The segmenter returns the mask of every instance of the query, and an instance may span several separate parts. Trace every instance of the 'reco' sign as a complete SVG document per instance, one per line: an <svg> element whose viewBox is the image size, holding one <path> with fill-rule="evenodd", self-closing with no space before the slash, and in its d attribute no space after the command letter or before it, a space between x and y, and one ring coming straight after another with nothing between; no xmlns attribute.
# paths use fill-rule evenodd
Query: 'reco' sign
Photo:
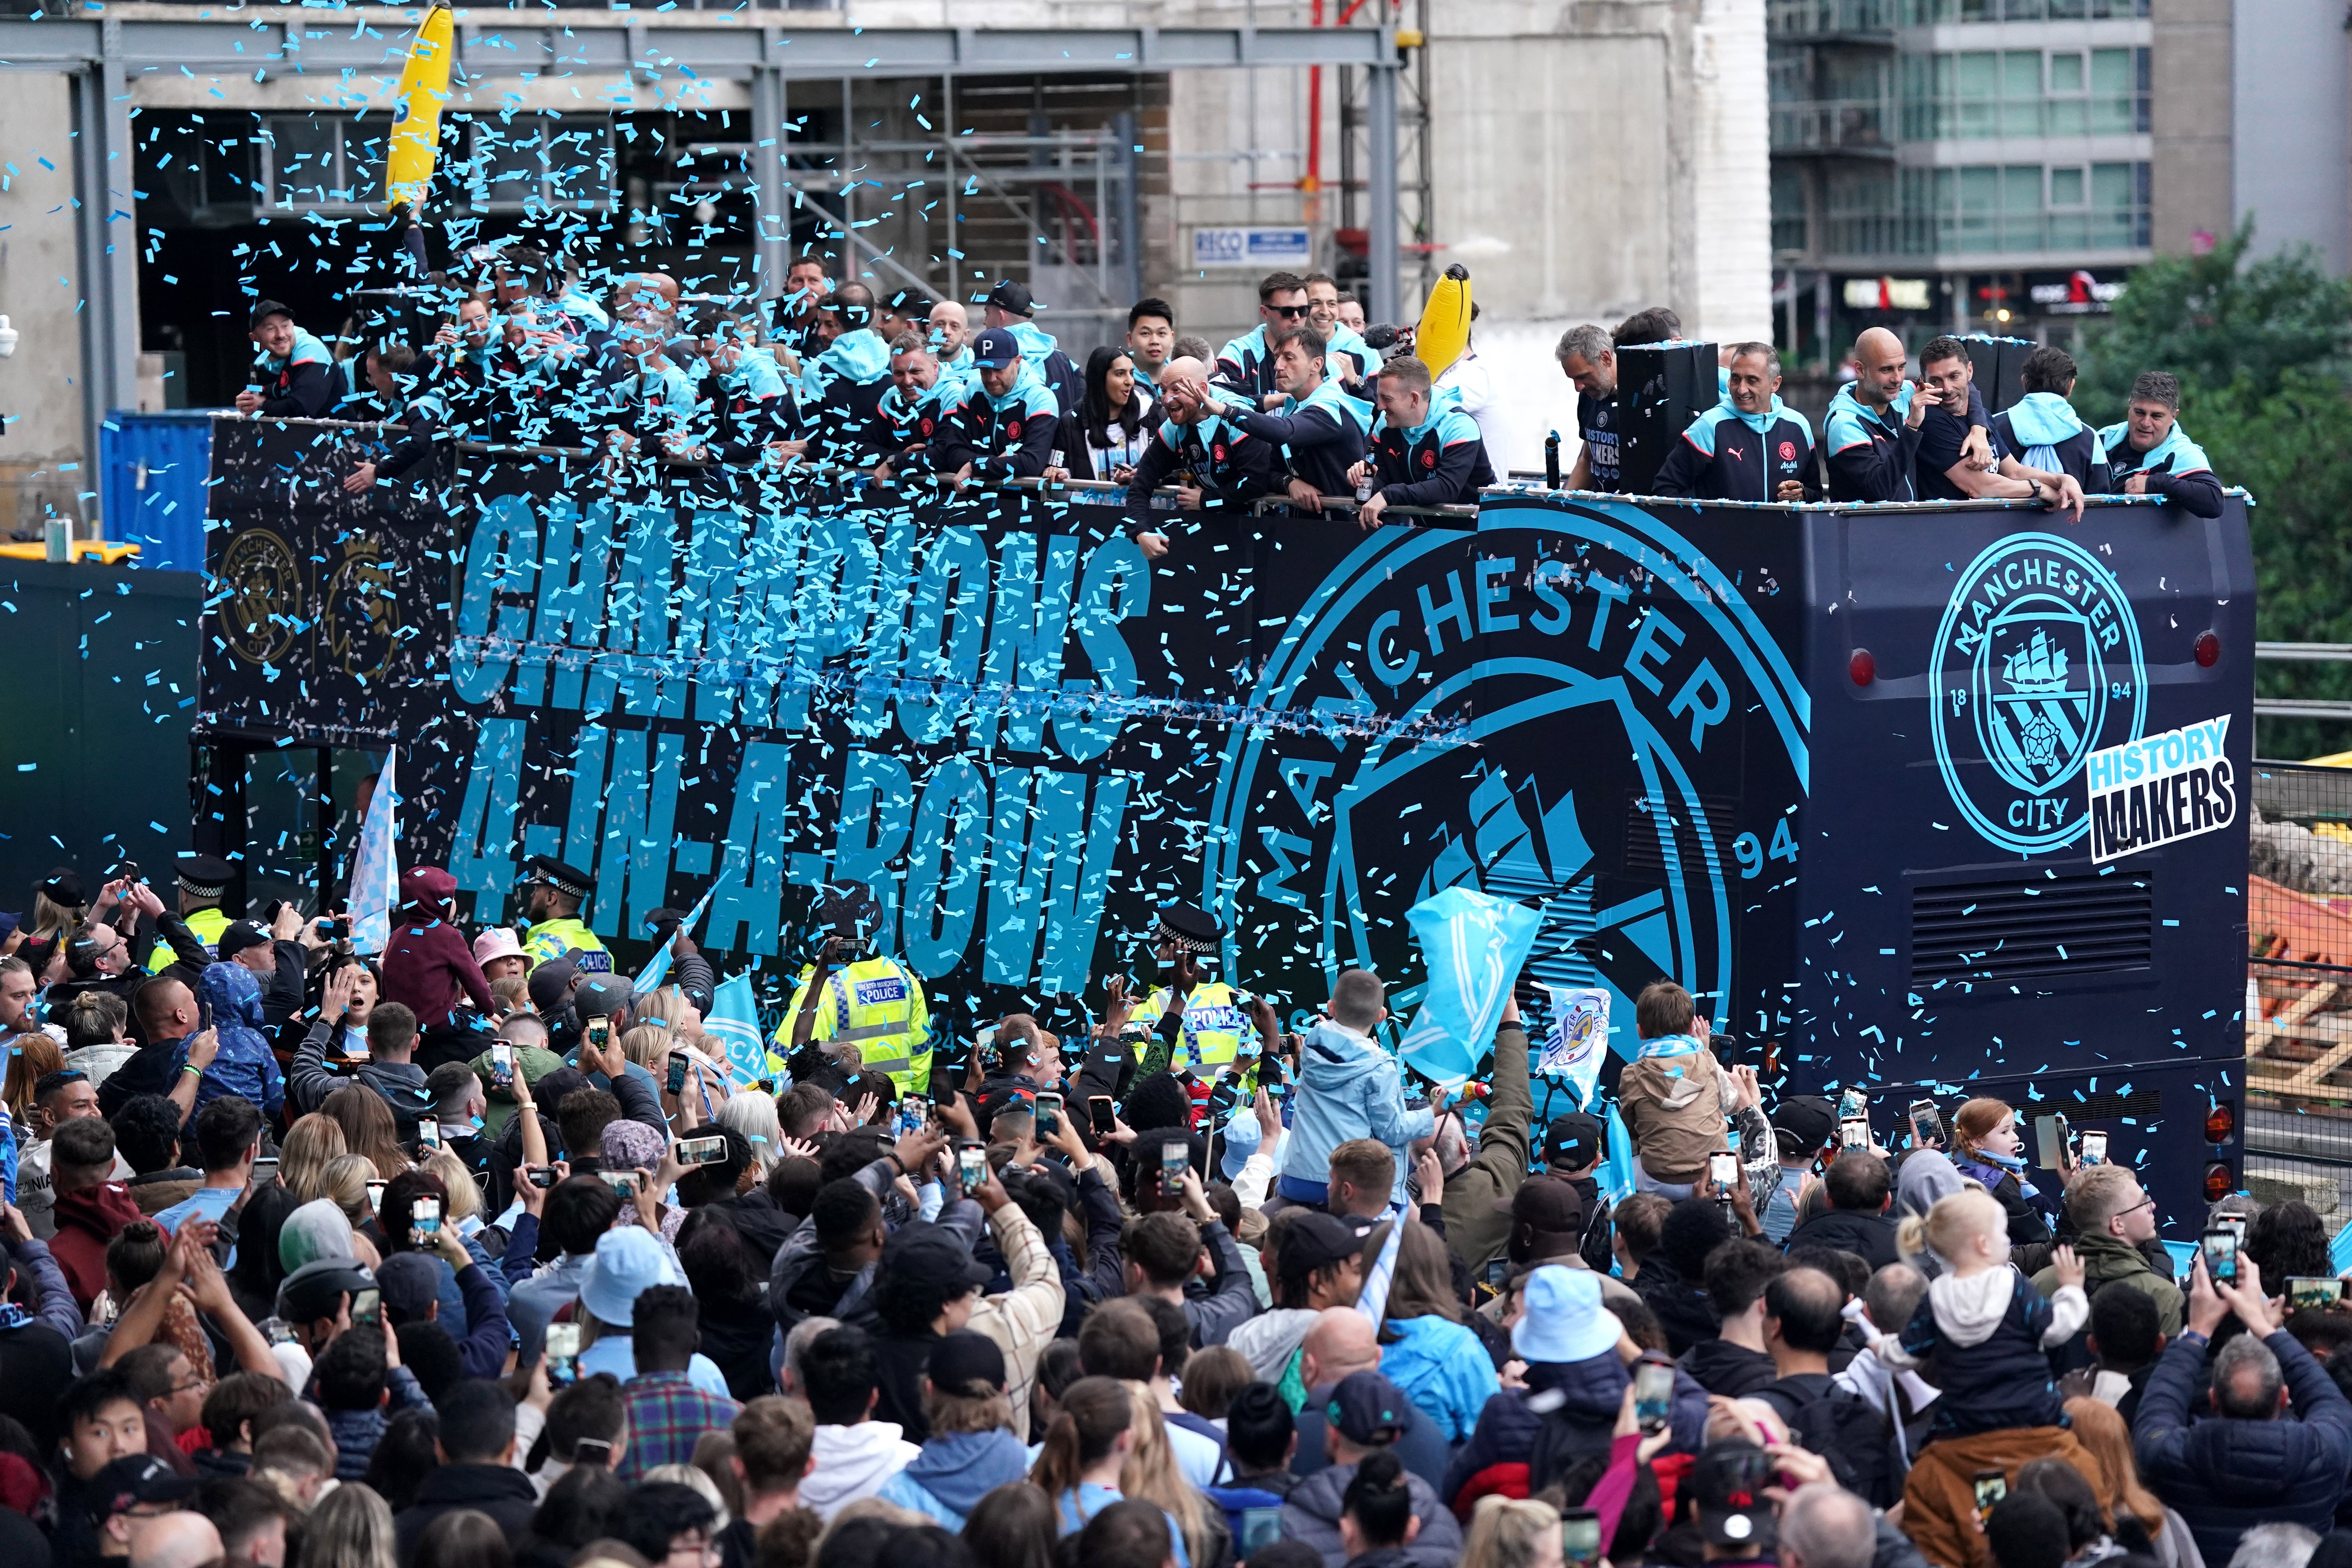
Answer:
<svg viewBox="0 0 2352 1568"><path fill-rule="evenodd" d="M1311 232L1305 227L1197 227L1193 232L1192 266L1197 269L1220 267L1305 268L1312 263Z"/></svg>

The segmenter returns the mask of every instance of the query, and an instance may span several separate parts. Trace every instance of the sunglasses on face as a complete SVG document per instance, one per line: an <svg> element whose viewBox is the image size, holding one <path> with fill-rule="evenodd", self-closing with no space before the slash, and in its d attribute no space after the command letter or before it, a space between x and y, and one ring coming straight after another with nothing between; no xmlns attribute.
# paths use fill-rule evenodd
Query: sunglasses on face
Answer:
<svg viewBox="0 0 2352 1568"><path fill-rule="evenodd" d="M1290 319L1300 319L1309 314L1309 306L1271 306L1267 308L1278 315Z"/></svg>

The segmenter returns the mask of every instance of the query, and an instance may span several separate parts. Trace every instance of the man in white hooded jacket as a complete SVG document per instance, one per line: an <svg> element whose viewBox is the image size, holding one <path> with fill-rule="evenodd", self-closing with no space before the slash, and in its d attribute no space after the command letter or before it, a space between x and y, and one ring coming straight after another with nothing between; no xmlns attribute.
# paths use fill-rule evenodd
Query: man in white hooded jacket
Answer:
<svg viewBox="0 0 2352 1568"><path fill-rule="evenodd" d="M828 1521L849 1503L872 1496L921 1451L904 1438L899 1425L871 1418L878 1390L877 1361L867 1335L856 1327L827 1329L811 1343L799 1364L799 1379L815 1422L812 1451L813 1468L800 1485L800 1501Z"/></svg>

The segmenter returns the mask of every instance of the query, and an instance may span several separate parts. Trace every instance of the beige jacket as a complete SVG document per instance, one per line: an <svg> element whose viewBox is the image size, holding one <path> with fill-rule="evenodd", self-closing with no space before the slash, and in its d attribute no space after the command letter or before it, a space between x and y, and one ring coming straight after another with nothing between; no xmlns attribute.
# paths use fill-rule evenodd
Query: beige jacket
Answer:
<svg viewBox="0 0 2352 1568"><path fill-rule="evenodd" d="M1025 1443L1029 1437L1030 1392L1044 1348L1058 1333L1065 1311L1065 1291L1056 1265L1038 1228L1018 1207L1009 1201L987 1217L1013 1284L1011 1291L983 1298L969 1320L968 1327L994 1340L1004 1354L1013 1430Z"/></svg>
<svg viewBox="0 0 2352 1568"><path fill-rule="evenodd" d="M1707 1155L1727 1148L1721 1067L1711 1052L1702 1049L1694 1054L1637 1060L1623 1068L1619 1087L1620 1108L1644 1170L1654 1181L1672 1184L1696 1183L1705 1174Z"/></svg>

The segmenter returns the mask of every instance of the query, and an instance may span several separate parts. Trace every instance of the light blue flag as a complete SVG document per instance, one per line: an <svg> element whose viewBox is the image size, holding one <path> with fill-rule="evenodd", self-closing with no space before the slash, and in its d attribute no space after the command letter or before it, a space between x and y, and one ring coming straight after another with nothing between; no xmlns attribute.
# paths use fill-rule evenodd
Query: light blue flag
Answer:
<svg viewBox="0 0 2352 1568"><path fill-rule="evenodd" d="M642 996L659 988L666 981L672 965L674 945L678 935L690 932L698 922L717 888L715 881L713 886L663 942L634 983L634 993Z"/></svg>
<svg viewBox="0 0 2352 1568"><path fill-rule="evenodd" d="M1635 1192L1633 1141L1614 1104L1608 1109L1605 1121L1608 1158L1598 1175L1603 1193L1613 1206L1632 1196Z"/></svg>
<svg viewBox="0 0 2352 1568"><path fill-rule="evenodd" d="M734 1081L740 1087L749 1087L767 1076L768 1057L761 1035L756 999L749 971L723 981L717 988L711 1008L703 1019L704 1036L719 1043Z"/></svg>
<svg viewBox="0 0 2352 1568"><path fill-rule="evenodd" d="M1487 1047L1514 984L1532 947L1540 925L1540 915L1514 901L1465 888L1453 886L1409 909L1406 916L1423 952L1428 976L1423 1002L1400 1049L1402 1058L1422 1074L1444 1084L1466 1079Z"/></svg>
<svg viewBox="0 0 2352 1568"><path fill-rule="evenodd" d="M2330 1245L2330 1266L2339 1277L2352 1270L2352 1224L2348 1224L2336 1234Z"/></svg>
<svg viewBox="0 0 2352 1568"><path fill-rule="evenodd" d="M359 837L349 894L349 907L354 949L363 956L380 955L389 944L392 912L398 903L396 747L388 751Z"/></svg>

